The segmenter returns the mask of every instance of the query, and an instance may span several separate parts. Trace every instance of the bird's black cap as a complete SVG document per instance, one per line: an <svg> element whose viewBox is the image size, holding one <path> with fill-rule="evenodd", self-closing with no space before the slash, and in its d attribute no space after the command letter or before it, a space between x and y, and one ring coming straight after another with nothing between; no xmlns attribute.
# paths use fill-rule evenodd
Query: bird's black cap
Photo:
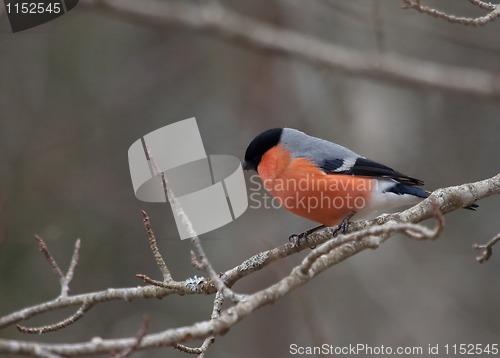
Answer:
<svg viewBox="0 0 500 358"><path fill-rule="evenodd" d="M274 128L265 131L253 139L247 148L244 159L243 164L243 170L256 170L261 160L263 155L270 149L279 143L283 129L284 128Z"/></svg>

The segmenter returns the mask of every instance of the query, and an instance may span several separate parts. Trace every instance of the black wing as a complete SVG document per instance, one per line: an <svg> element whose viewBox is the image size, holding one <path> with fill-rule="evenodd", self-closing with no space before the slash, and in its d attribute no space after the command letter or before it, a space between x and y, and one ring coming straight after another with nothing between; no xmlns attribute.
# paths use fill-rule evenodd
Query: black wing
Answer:
<svg viewBox="0 0 500 358"><path fill-rule="evenodd" d="M359 157L350 161L349 159L345 160L336 158L337 159L326 160L319 166L328 174L340 174L361 176L374 177L384 177L391 178L401 183L411 185L422 185L425 183L418 179L408 176L396 171L391 168L366 158Z"/></svg>
<svg viewBox="0 0 500 358"><path fill-rule="evenodd" d="M418 179L408 176L396 171L389 167L365 158L360 157L344 160L338 158L324 161L320 167L328 174L340 174L373 177L385 177L393 179L406 186L398 184L391 188L391 191L397 194L407 193L424 198L428 196L429 192L411 186L420 186L424 184L424 182ZM475 211L478 206L477 204L472 204L463 208Z"/></svg>

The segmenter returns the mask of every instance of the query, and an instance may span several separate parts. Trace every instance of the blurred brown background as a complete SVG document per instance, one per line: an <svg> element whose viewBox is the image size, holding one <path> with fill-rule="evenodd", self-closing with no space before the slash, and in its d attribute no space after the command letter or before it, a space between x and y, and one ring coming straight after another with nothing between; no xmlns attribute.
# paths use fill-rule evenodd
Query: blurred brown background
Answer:
<svg viewBox="0 0 500 358"><path fill-rule="evenodd" d="M174 122L196 115L207 153L242 156L251 138L269 127L287 126L345 145L366 156L424 180L428 189L481 180L499 172L500 102L491 99L355 77L179 25L157 27L78 7L50 23L13 35L4 14L0 21L0 315L56 297L60 286L36 246L33 236L36 232L43 236L61 265L66 269L76 237L83 239L80 260L70 294L143 284L133 275L142 273L161 278L150 253L139 210L144 209L149 213L162 250L176 279L183 279L198 273L189 263L190 242L180 242L169 206L139 202L133 194L128 166L127 149L140 136ZM210 348L208 357L288 357L290 344L306 345L331 344L335 346L364 343L374 346L423 346L439 343L500 343L499 271L500 256L494 255L488 264L476 264L472 243L487 241L500 230L498 197L481 200L478 212L461 210L448 214L446 230L437 242L417 242L395 237L377 250L364 252L333 268L270 307L264 307L234 327ZM221 1L223 5L250 17L307 34L341 46L365 52L367 57L385 52L493 73L500 72L499 20L479 29L452 24L401 8L401 1L267 0ZM116 302L98 305L77 323L61 331L32 338L11 328L1 331L0 337L58 342L84 341L96 336L107 338L134 336L145 313L152 317L152 333L210 318L212 296L171 297L160 301ZM281 210L248 210L239 220L202 237L207 254L218 271L229 269L254 254L286 242L289 234L309 228L313 224ZM234 287L238 292L253 292L285 276L305 253L283 260L243 280ZM457 14L473 16L485 14L467 1L428 2ZM72 310L28 320L27 325L51 324ZM186 356L172 348L135 354L139 357Z"/></svg>

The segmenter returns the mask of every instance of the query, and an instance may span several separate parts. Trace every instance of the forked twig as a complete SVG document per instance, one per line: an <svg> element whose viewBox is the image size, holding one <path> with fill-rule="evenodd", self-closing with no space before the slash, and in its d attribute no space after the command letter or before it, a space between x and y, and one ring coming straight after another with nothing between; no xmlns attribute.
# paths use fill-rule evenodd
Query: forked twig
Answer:
<svg viewBox="0 0 500 358"><path fill-rule="evenodd" d="M78 263L79 257L80 244L81 240L79 239L76 240L70 264L66 275L63 274L60 268L45 242L41 236L34 235L40 250L43 254L53 271L59 279L61 287L61 292L58 299L63 299L68 297L69 285L73 278L75 269ZM91 309L94 303L89 301L84 301L79 309L75 313L61 321L47 325L36 327L29 327L17 324L17 329L21 332L31 334L40 334L55 331L67 327L81 318L87 311Z"/></svg>
<svg viewBox="0 0 500 358"><path fill-rule="evenodd" d="M482 245L478 244L473 244L473 249L474 249L480 252L480 253L476 258L476 260L480 263L482 263L488 260L492 256L493 252L493 246L499 242L500 240L500 233L499 233L492 239L487 243Z"/></svg>

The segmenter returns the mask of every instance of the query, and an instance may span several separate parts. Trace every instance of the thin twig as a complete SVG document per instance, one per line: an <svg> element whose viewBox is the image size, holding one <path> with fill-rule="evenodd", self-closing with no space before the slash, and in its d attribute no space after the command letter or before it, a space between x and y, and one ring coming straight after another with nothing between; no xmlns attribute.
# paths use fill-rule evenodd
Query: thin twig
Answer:
<svg viewBox="0 0 500 358"><path fill-rule="evenodd" d="M38 244L40 250L43 254L53 271L60 280L64 279L64 275L52 254L51 253L42 237L38 235L35 235L35 238Z"/></svg>
<svg viewBox="0 0 500 358"><path fill-rule="evenodd" d="M489 11L493 11L498 6L492 3L479 0L469 0L472 4L477 6L481 8L482 9Z"/></svg>
<svg viewBox="0 0 500 358"><path fill-rule="evenodd" d="M75 242L74 250L72 256L68 270L66 274L63 278L60 279L61 283L61 292L60 297L67 297L69 290L69 286L73 278L75 269L78 263L79 257L80 244L81 240L78 238Z"/></svg>
<svg viewBox="0 0 500 358"><path fill-rule="evenodd" d="M164 282L168 282L173 281L170 271L167 266L159 250L157 245L155 236L150 224L150 220L148 214L143 210L140 212L142 213L144 226L148 235L149 244L154 257L157 264L163 276Z"/></svg>
<svg viewBox="0 0 500 358"><path fill-rule="evenodd" d="M473 4L482 7L480 8L491 10L488 14L483 16L474 18L466 17L461 17L446 13L446 12L429 7L421 4L420 1L412 0L403 0L404 5L402 5L402 9L412 9L430 16L446 20L451 23L474 26L482 26L494 21L498 17L500 16L500 6L498 5L488 4L481 1L468 0Z"/></svg>
<svg viewBox="0 0 500 358"><path fill-rule="evenodd" d="M17 325L17 329L22 333L35 334L41 334L54 331L59 330L68 326L74 323L78 320L83 317L85 313L93 307L94 303L85 302L75 313L63 320L59 322L48 325L37 327L28 327L21 325Z"/></svg>
<svg viewBox="0 0 500 358"><path fill-rule="evenodd" d="M493 246L499 242L500 240L500 233L497 235L487 243L482 245L478 244L473 244L473 249L474 249L480 252L480 253L476 258L476 260L480 263L482 263L488 260L492 256L493 252Z"/></svg>
<svg viewBox="0 0 500 358"><path fill-rule="evenodd" d="M155 280L146 275L142 274L136 274L135 276L142 280L146 283L159 287L167 289L176 289L183 284L182 282L170 281L168 282Z"/></svg>
<svg viewBox="0 0 500 358"><path fill-rule="evenodd" d="M200 354L202 353L201 348L197 347L190 347L183 344L177 343L175 343L171 346L174 348L182 352L190 354Z"/></svg>

